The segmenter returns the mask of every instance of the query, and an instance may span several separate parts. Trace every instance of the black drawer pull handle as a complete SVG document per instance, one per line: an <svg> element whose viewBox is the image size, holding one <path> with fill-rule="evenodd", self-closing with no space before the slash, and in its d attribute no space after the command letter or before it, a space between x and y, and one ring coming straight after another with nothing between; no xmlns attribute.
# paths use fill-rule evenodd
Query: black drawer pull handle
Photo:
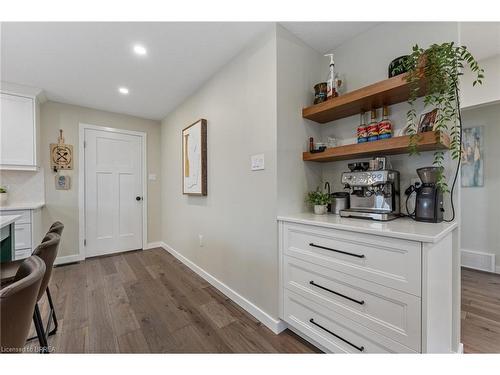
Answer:
<svg viewBox="0 0 500 375"><path fill-rule="evenodd" d="M365 255L361 254L356 254L339 250L334 249L318 245L317 245L313 243L309 243L310 246L323 249L340 253L360 258L365 258Z"/></svg>
<svg viewBox="0 0 500 375"><path fill-rule="evenodd" d="M340 293L327 288L318 284L311 280L309 283L312 285L329 292L339 296L356 303L362 305L364 305L365 301L363 300L360 301Z"/></svg>
<svg viewBox="0 0 500 375"><path fill-rule="evenodd" d="M337 338L351 346L358 350L358 351L363 352L364 350L364 346L359 347L356 345L343 338L332 332L326 328L317 323L311 318L309 321L313 324Z"/></svg>

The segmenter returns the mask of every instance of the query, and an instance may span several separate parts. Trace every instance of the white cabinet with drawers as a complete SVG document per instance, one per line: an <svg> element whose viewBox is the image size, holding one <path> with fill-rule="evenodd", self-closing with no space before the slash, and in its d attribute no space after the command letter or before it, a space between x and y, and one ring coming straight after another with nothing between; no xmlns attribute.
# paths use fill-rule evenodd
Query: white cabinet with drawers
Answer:
<svg viewBox="0 0 500 375"><path fill-rule="evenodd" d="M313 215L302 214L294 216L279 218L280 266L280 316L289 327L325 350L338 353L389 353L452 352L453 330L452 324L453 306L452 270L453 234L456 224L434 224L409 222L407 218L400 222L378 223L334 217L317 217Z"/></svg>
<svg viewBox="0 0 500 375"><path fill-rule="evenodd" d="M31 209L13 210L3 210L0 212L1 216L16 215L21 215L21 218L16 221L14 229L15 253L14 260L23 259L30 256L32 252L41 241L43 233L41 222L41 207Z"/></svg>

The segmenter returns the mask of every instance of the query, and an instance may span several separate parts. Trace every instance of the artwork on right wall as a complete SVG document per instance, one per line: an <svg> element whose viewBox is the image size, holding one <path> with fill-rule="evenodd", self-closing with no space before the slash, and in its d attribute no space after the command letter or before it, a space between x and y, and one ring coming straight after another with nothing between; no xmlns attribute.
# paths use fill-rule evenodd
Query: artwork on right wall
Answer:
<svg viewBox="0 0 500 375"><path fill-rule="evenodd" d="M483 145L483 134L484 130L482 126L478 127L466 128L463 129L462 142L461 171L461 187L484 187L484 174Z"/></svg>

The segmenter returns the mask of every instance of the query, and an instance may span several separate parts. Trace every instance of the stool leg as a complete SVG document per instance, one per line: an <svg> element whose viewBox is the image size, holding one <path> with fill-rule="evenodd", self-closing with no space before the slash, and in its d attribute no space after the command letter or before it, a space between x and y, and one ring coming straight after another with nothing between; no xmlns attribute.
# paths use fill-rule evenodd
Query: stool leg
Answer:
<svg viewBox="0 0 500 375"><path fill-rule="evenodd" d="M55 309L50 292L49 287L47 287L46 291L50 309L50 313L52 314L54 324L54 328L50 331L48 335L50 336L56 333L57 332L58 324L57 318L56 316Z"/></svg>
<svg viewBox="0 0 500 375"><path fill-rule="evenodd" d="M43 353L48 353L48 345L46 335L44 330L40 312L38 305L39 304L35 304L35 307L33 319L34 321L35 327L39 341L40 347L40 352Z"/></svg>

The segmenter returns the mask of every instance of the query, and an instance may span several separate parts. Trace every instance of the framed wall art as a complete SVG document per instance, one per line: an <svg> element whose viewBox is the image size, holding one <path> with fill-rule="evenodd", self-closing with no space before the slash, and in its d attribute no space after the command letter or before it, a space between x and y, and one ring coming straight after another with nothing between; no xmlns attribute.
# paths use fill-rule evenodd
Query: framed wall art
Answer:
<svg viewBox="0 0 500 375"><path fill-rule="evenodd" d="M484 178L483 139L483 126L478 127L466 128L463 129L461 162L461 187L484 187Z"/></svg>
<svg viewBox="0 0 500 375"><path fill-rule="evenodd" d="M194 195L207 196L207 120L201 119L182 130L182 168L183 194L190 195Z"/></svg>
<svg viewBox="0 0 500 375"><path fill-rule="evenodd" d="M419 120L418 131L416 132L421 133L431 131L435 130L434 129L435 124L437 116L437 109L434 109L430 111L425 113L422 113Z"/></svg>

